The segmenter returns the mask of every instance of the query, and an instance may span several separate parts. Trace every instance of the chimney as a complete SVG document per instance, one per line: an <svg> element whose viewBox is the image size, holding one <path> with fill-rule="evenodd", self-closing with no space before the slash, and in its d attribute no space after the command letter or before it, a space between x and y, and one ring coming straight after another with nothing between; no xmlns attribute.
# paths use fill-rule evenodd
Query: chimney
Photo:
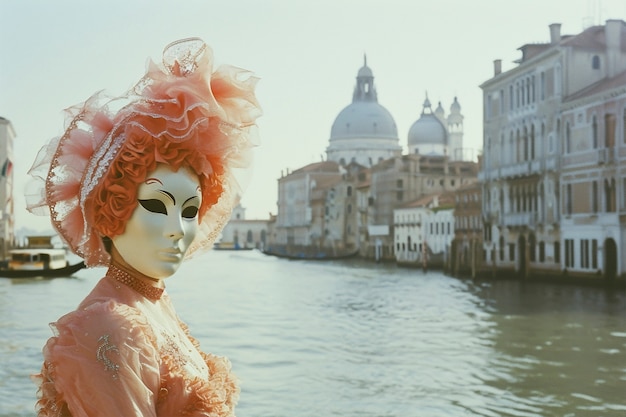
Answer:
<svg viewBox="0 0 626 417"><path fill-rule="evenodd" d="M607 61L606 65L608 78L614 77L618 71L618 65L620 54L621 44L620 46L621 29L622 23L620 20L612 19L606 21L605 28L606 50Z"/></svg>
<svg viewBox="0 0 626 417"><path fill-rule="evenodd" d="M501 67L502 61L501 59L498 59L493 61L494 67L494 76L495 76L499 75L502 71L502 65Z"/></svg>
<svg viewBox="0 0 626 417"><path fill-rule="evenodd" d="M559 23L554 23L550 25L549 24L550 32L550 41L551 45L555 45L559 43L561 40L561 24Z"/></svg>

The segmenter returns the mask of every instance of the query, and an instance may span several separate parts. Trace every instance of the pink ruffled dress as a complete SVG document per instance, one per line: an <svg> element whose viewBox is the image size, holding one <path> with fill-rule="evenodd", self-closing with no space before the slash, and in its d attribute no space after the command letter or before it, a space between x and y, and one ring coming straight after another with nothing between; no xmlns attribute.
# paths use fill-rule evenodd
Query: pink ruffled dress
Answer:
<svg viewBox="0 0 626 417"><path fill-rule="evenodd" d="M51 325L57 335L49 339L43 350L44 360L42 372L34 377L39 384L38 416L84 417L109 416L123 417L234 416L234 408L239 395L239 388L228 359L200 352L198 343L189 333L187 326L180 321L167 294L134 278L122 270L112 266L76 310L64 316Z"/></svg>

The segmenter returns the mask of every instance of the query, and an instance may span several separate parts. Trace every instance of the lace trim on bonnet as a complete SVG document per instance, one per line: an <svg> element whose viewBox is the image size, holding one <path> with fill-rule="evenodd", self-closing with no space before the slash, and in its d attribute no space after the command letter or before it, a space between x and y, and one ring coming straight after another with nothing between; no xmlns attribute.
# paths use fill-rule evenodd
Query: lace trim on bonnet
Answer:
<svg viewBox="0 0 626 417"><path fill-rule="evenodd" d="M66 129L62 136L53 139L40 150L29 173L33 177L26 190L27 209L35 214L50 215L52 224L73 252L82 257L88 266L107 265L110 260L98 233L89 222L86 204L91 193L106 174L126 138L124 131L130 126L143 130L149 137L162 138L177 143L195 139L210 126L217 127L218 135L204 135L202 147L211 160L220 160L224 165L224 174L218 179L223 185L223 192L217 203L209 208L201 220L198 234L188 252L188 257L203 249L210 249L229 218L233 208L241 194L251 160L251 148L258 144L255 121L262 113L254 92L258 79L243 69L223 65L213 72L212 51L200 38L190 38L174 42L164 49L162 66L150 61L145 76L131 89L120 97L111 97L102 92L96 93L83 103L66 109L67 118ZM212 168L208 163L201 174L212 174ZM151 121L141 125L141 120Z"/></svg>

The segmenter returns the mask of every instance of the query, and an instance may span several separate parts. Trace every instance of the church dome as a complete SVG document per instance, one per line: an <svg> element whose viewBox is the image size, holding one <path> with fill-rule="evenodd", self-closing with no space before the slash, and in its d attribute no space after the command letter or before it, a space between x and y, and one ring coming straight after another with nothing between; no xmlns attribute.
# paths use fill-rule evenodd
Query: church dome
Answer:
<svg viewBox="0 0 626 417"><path fill-rule="evenodd" d="M364 65L359 69L357 77L357 84L354 90L352 103L344 108L337 116L332 126L330 140L352 138L385 138L398 139L397 127L393 117L387 109L378 103L377 98L377 93L374 84L374 77L372 71L367 65L367 61L364 57Z"/></svg>
<svg viewBox="0 0 626 417"><path fill-rule="evenodd" d="M365 137L372 138L398 138L397 127L393 118L389 111L375 101L363 102L354 102L346 107L339 113L334 122L331 129L331 140L345 138L361 138Z"/></svg>
<svg viewBox="0 0 626 417"><path fill-rule="evenodd" d="M389 158L401 155L402 149L398 135L396 123L388 110L378 103L372 70L368 67L366 58L364 55L364 65L359 69L353 94L352 103L341 110L333 122L328 146L326 150L328 159L342 164L355 163L365 166L371 166Z"/></svg>
<svg viewBox="0 0 626 417"><path fill-rule="evenodd" d="M422 144L447 145L447 131L444 125L432 111L430 103L427 97L424 103L424 107L420 118L410 127L408 135L408 144L411 146Z"/></svg>

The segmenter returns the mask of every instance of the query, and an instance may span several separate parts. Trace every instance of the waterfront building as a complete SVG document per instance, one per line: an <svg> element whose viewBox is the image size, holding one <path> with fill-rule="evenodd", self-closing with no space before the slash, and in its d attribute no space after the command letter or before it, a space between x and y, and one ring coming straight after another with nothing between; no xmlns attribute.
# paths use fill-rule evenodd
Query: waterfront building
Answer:
<svg viewBox="0 0 626 417"><path fill-rule="evenodd" d="M476 180L478 173L478 164L473 161L451 161L448 156L438 155L427 156L418 154L409 154L383 161L372 167L369 173L367 189L367 211L359 204L360 212L366 214L361 224L367 227L369 233L360 241L361 255L369 258L395 260L394 210L427 195L451 192L466 184Z"/></svg>
<svg viewBox="0 0 626 417"><path fill-rule="evenodd" d="M292 172L288 172L278 180L278 210L275 222L272 227L272 238L266 250L279 255L292 256L318 256L329 246L329 242L332 238L328 224L329 217L326 210L327 197L334 199L329 193L341 180L345 169L336 162L332 161L323 161L310 164Z"/></svg>
<svg viewBox="0 0 626 417"><path fill-rule="evenodd" d="M453 214L454 196L449 193L427 195L394 209L394 222L393 227L395 239L395 259L398 264L408 266L433 267L442 268L445 264L449 254L454 234L454 218Z"/></svg>
<svg viewBox="0 0 626 417"><path fill-rule="evenodd" d="M233 210L230 220L223 229L219 241L216 245L216 249L231 249L235 250L244 249L256 249L263 250L267 244L268 224L268 220L254 219L247 219L245 213L245 208L239 203Z"/></svg>
<svg viewBox="0 0 626 417"><path fill-rule="evenodd" d="M16 133L10 121L0 116L0 162L1 166L0 171L0 259L5 259L15 239L14 232L14 211L13 188L13 144Z"/></svg>
<svg viewBox="0 0 626 417"><path fill-rule="evenodd" d="M396 123L389 111L379 103L372 70L368 66L365 58L364 65L359 69L353 94L352 102L339 113L332 125L329 144L326 150L328 160L344 165L354 162L369 168L383 160L402 154L402 148L399 142Z"/></svg>
<svg viewBox="0 0 626 417"><path fill-rule="evenodd" d="M618 213L612 202L619 201L617 195L621 172L613 159L612 169L599 164L601 156L618 155L622 144L615 139L621 99L616 98L606 107L609 96L619 90L620 75L626 68L626 23L621 20L610 20L603 25L589 27L577 35L561 36L561 24L550 24L550 43L525 44L520 48L522 55L513 69L502 73L501 60L494 61L494 76L481 85L484 98L484 153L480 179L483 190L484 247L488 264L494 265L499 272L514 271L520 275L583 272L608 275L623 274L620 263L611 259L623 257ZM606 213L593 219L594 201L602 201L602 208ZM592 237L580 235L595 230ZM609 259L608 264L603 264L602 259ZM618 89L611 92L610 84Z"/></svg>
<svg viewBox="0 0 626 417"><path fill-rule="evenodd" d="M626 213L626 53L626 27L623 21L609 20L603 29L606 42L606 53L594 55L586 67L588 72L606 74L603 78L566 98L562 106L563 147L561 163L562 217L561 222L563 255L562 259L564 271L569 275L603 275L611 280L626 273L626 264L623 260L626 255L626 224L624 220Z"/></svg>
<svg viewBox="0 0 626 417"><path fill-rule="evenodd" d="M452 246L449 270L454 276L460 274L474 276L485 267L484 261L486 257L483 248L483 233L487 230L483 228L482 219L482 185L478 181L466 185L458 189L454 197L455 201L454 214L454 238ZM492 253L491 259L495 259Z"/></svg>

